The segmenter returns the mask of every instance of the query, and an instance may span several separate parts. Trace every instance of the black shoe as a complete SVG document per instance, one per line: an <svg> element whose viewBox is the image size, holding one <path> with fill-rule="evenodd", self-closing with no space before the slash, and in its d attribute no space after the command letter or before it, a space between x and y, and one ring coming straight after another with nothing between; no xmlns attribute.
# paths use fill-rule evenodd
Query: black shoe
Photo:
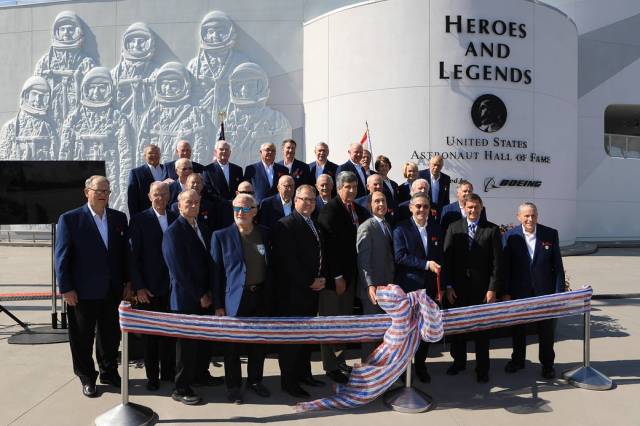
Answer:
<svg viewBox="0 0 640 426"><path fill-rule="evenodd" d="M327 377L328 377L335 382L340 384L344 384L348 383L348 378L342 371L338 370L334 370L326 373Z"/></svg>
<svg viewBox="0 0 640 426"><path fill-rule="evenodd" d="M338 364L338 368L343 372L347 374L350 374L352 371L352 367L348 365L344 362L342 362Z"/></svg>
<svg viewBox="0 0 640 426"><path fill-rule="evenodd" d="M525 368L524 362L521 363L512 360L508 361L504 368L504 371L509 374L516 373L517 371Z"/></svg>
<svg viewBox="0 0 640 426"><path fill-rule="evenodd" d="M147 381L146 388L147 390L152 391L156 391L159 389L160 385L159 380L157 379L150 379Z"/></svg>
<svg viewBox="0 0 640 426"><path fill-rule="evenodd" d="M323 387L325 384L325 382L316 379L312 377L306 377L299 379L299 383L313 387Z"/></svg>
<svg viewBox="0 0 640 426"><path fill-rule="evenodd" d="M252 390L254 392L259 396L264 398L269 397L271 395L269 390L260 382L255 382L257 383L250 383L252 384L247 383L247 388Z"/></svg>
<svg viewBox="0 0 640 426"><path fill-rule="evenodd" d="M489 381L489 377L488 373L477 373L477 382L480 383L488 383Z"/></svg>
<svg viewBox="0 0 640 426"><path fill-rule="evenodd" d="M542 377L545 379L553 379L556 377L556 373L554 368L552 367L548 367L550 368L543 368L542 371Z"/></svg>
<svg viewBox="0 0 640 426"><path fill-rule="evenodd" d="M243 398L241 390L238 388L232 388L227 391L227 398L229 402L239 405L243 403Z"/></svg>
<svg viewBox="0 0 640 426"><path fill-rule="evenodd" d="M431 378L426 368L427 367L420 367L416 366L416 375L421 382L424 383L429 383L431 382Z"/></svg>
<svg viewBox="0 0 640 426"><path fill-rule="evenodd" d="M310 394L305 390L298 385L294 386L288 387L283 387L282 390L290 395L296 398L309 398Z"/></svg>
<svg viewBox="0 0 640 426"><path fill-rule="evenodd" d="M97 389L95 384L87 384L83 385L82 390L83 395L90 398L94 398L98 396Z"/></svg>
<svg viewBox="0 0 640 426"><path fill-rule="evenodd" d="M447 375L457 375L460 371L464 371L466 368L466 366L457 364L454 361L454 363L450 365L446 372Z"/></svg>
<svg viewBox="0 0 640 426"><path fill-rule="evenodd" d="M171 396L173 400L178 401L186 405L195 405L201 403L201 397L196 394L192 391L188 391L183 393L174 390Z"/></svg>
<svg viewBox="0 0 640 426"><path fill-rule="evenodd" d="M114 374L110 374L100 375L99 379L101 384L110 385L119 388L121 387L121 377L116 373Z"/></svg>
<svg viewBox="0 0 640 426"><path fill-rule="evenodd" d="M209 374L203 377L196 378L194 381L193 386L197 387L210 386L218 386L224 384L224 378L220 377L214 377Z"/></svg>

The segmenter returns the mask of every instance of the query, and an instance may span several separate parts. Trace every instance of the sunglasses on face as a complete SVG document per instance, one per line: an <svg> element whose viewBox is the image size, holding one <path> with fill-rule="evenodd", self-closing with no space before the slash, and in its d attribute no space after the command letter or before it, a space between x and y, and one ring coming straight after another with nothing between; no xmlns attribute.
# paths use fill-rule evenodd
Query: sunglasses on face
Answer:
<svg viewBox="0 0 640 426"><path fill-rule="evenodd" d="M237 213L239 212L248 213L253 209L256 207L249 207L233 206L233 211Z"/></svg>

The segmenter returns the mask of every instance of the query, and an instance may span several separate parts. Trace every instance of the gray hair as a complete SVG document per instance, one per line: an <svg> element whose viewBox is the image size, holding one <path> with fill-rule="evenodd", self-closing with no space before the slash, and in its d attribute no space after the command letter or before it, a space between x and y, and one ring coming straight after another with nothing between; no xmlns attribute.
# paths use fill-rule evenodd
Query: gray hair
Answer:
<svg viewBox="0 0 640 426"><path fill-rule="evenodd" d="M198 196L198 198L201 198L197 191L196 191L192 189L185 189L185 190L179 193L177 198L179 202L180 201L185 198L192 194L194 194Z"/></svg>
<svg viewBox="0 0 640 426"><path fill-rule="evenodd" d="M423 198L427 200L427 202L431 207L431 201L430 203L429 195L425 192L419 192L415 193L411 196L410 203L412 205L416 203L414 201L419 198Z"/></svg>
<svg viewBox="0 0 640 426"><path fill-rule="evenodd" d="M334 181L331 175L324 173L320 175L316 181L316 183L322 177L326 178L331 184L332 188L335 184Z"/></svg>
<svg viewBox="0 0 640 426"><path fill-rule="evenodd" d="M104 176L100 175L93 175L86 179L85 182L85 188L88 188L92 189L94 188L93 184L95 183L93 182L97 182L106 181L110 186L110 183L108 179Z"/></svg>
<svg viewBox="0 0 640 426"><path fill-rule="evenodd" d="M342 188L343 187L345 183L350 183L357 182L357 178L358 179L354 173L350 171L343 171L338 174L336 181L337 188L338 190Z"/></svg>
<svg viewBox="0 0 640 426"><path fill-rule="evenodd" d="M191 167L193 167L192 161L189 159L185 158L181 158L175 161L175 169L178 169L180 164L181 167L179 168L183 168L184 166L185 165Z"/></svg>
<svg viewBox="0 0 640 426"><path fill-rule="evenodd" d="M413 181L411 185L410 192L414 192L417 187L419 183L425 183L426 185L425 193L426 191L430 191L430 187L429 183L426 179L420 178L418 178Z"/></svg>
<svg viewBox="0 0 640 426"><path fill-rule="evenodd" d="M309 191L313 193L315 195L317 195L316 189L312 186L308 184L302 184L296 189L295 194L296 197L299 197L302 192L305 191Z"/></svg>
<svg viewBox="0 0 640 426"><path fill-rule="evenodd" d="M256 199L251 195L250 194L240 193L241 194L237 194L233 200L233 202L242 200L247 200L251 203L251 207L256 207L257 205Z"/></svg>
<svg viewBox="0 0 640 426"><path fill-rule="evenodd" d="M149 193L152 193L156 188L158 189L169 191L169 186L166 182L160 181L153 181L150 186Z"/></svg>
<svg viewBox="0 0 640 426"><path fill-rule="evenodd" d="M519 205L518 209L518 213L523 209L529 207L529 208L533 208L536 212L537 214L538 210L537 207L534 203L530 202L527 201Z"/></svg>

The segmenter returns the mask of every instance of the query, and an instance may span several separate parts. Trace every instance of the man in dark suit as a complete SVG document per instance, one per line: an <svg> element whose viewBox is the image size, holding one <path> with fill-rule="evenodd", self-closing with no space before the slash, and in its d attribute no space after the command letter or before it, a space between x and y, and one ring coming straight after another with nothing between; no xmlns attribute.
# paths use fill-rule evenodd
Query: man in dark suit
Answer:
<svg viewBox="0 0 640 426"><path fill-rule="evenodd" d="M456 193L457 200L443 207L443 208L440 214L440 225L445 233L450 224L466 216L466 213L463 207L465 197L469 194L473 193L473 186L470 182L463 179L458 182ZM486 211L486 207L483 206L481 214L481 220L487 221Z"/></svg>
<svg viewBox="0 0 640 426"><path fill-rule="evenodd" d="M397 207L395 217L396 215L396 222L398 223L406 220L412 217L412 214L410 210L410 199L406 201L401 203ZM410 196L420 192L429 194L429 182L425 179L419 178L412 181L410 192ZM433 214L430 218L433 219Z"/></svg>
<svg viewBox="0 0 640 426"><path fill-rule="evenodd" d="M163 256L169 272L171 288L170 301L170 308L172 312L187 314L206 314L211 304L211 286L213 274L213 265L204 236L206 231L198 225L197 218L199 210L200 197L195 190L187 189L178 196L180 216L170 225L164 235L162 246ZM197 379L196 374L208 369L210 353L207 342L188 339L177 339L176 348L176 365L175 388L171 398L188 405L198 404L201 400L191 387Z"/></svg>
<svg viewBox="0 0 640 426"><path fill-rule="evenodd" d="M274 143L263 143L260 148L261 161L245 167L244 180L249 181L252 185L257 203L260 203L264 198L277 194L277 182L281 176L289 174L288 169L280 164L274 163L276 150Z"/></svg>
<svg viewBox="0 0 640 426"><path fill-rule="evenodd" d="M349 160L338 167L336 171L336 175L344 171L349 171L355 174L356 178L357 188L356 198L366 195L366 180L367 178L361 165L361 162L363 154L363 146L359 143L352 143L348 151Z"/></svg>
<svg viewBox="0 0 640 426"><path fill-rule="evenodd" d="M357 283L357 262L356 239L358 226L370 216L367 210L354 202L358 185L358 179L353 172L346 171L338 174L337 181L337 196L327 203L318 216L318 222L326 238L327 253L329 262L336 288L327 288L320 294L319 307L320 315L331 316L352 314L355 291ZM321 351L324 369L328 377L339 383L346 383L348 380L343 371L349 371L344 356L344 345L325 344L321 346Z"/></svg>
<svg viewBox="0 0 640 426"><path fill-rule="evenodd" d="M427 180L430 186L430 192L432 208L437 211L438 215L444 206L450 203L450 194L449 190L451 178L446 174L441 172L444 161L442 155L434 155L429 161L429 168L419 172L419 177Z"/></svg>
<svg viewBox="0 0 640 426"><path fill-rule="evenodd" d="M193 172L193 165L190 159L182 158L175 161L175 169L177 174L177 178L171 183L169 187L170 193L170 205L177 202L177 198L179 194L187 188L187 179Z"/></svg>
<svg viewBox="0 0 640 426"><path fill-rule="evenodd" d="M271 273L270 242L268 236L268 229L254 225L253 220L257 212L255 199L251 195L239 194L233 201L234 218L235 223L214 233L211 242L211 253L214 265L213 286L213 301L216 316L256 317L268 315L272 310L273 288ZM225 346L225 381L227 388L227 397L229 401L238 404L243 402L241 388L242 380L240 358L241 344L228 342ZM248 353L248 375L246 387L262 397L270 396L269 390L262 384L265 353L265 345L249 344L245 348Z"/></svg>
<svg viewBox="0 0 640 426"><path fill-rule="evenodd" d="M295 212L277 222L272 232L273 240L273 251L276 268L276 297L278 314L285 316L316 316L318 312L318 294L332 284L327 281L329 267L326 246L322 231L312 218L315 205L315 192L310 185L302 185L296 190L294 203ZM284 391L297 398L307 398L310 394L300 386L301 383L312 386L323 386L322 382L312 378L310 358L310 345L281 345L279 361L281 373L281 386Z"/></svg>
<svg viewBox="0 0 640 426"><path fill-rule="evenodd" d="M238 186L243 178L243 171L241 167L230 162L231 148L229 144L223 140L218 140L215 146L216 160L205 167L202 173L203 175L206 192L213 195L217 195L226 200L230 201L235 197Z"/></svg>
<svg viewBox="0 0 640 426"><path fill-rule="evenodd" d="M171 161L165 162L165 166L167 171L168 177L175 180L178 179L179 174L177 173L175 164L178 159L187 159L191 160L192 150L191 146L187 140L180 140L176 146L176 151L177 159ZM193 173L201 173L205 167L203 165L193 161L192 162Z"/></svg>
<svg viewBox="0 0 640 426"><path fill-rule="evenodd" d="M334 190L334 180L330 175L326 174L322 174L317 178L315 186L318 194L316 198L316 209L314 210L314 214L316 217L325 205L330 201L333 196Z"/></svg>
<svg viewBox="0 0 640 426"><path fill-rule="evenodd" d="M117 360L120 337L118 306L121 300L130 296L130 286L127 265L128 248L127 241L127 219L124 213L107 208L110 191L109 181L104 176L92 176L86 180L84 192L88 201L86 205L62 214L59 218L55 246L55 270L58 289L68 306L69 337L74 373L80 378L83 394L88 397L97 397L95 382L98 376L92 358L94 338L100 355L98 359L101 383L119 387L121 381L117 370L118 364ZM98 331L97 339L95 333L96 327Z"/></svg>
<svg viewBox="0 0 640 426"><path fill-rule="evenodd" d="M358 289L357 293L362 303L363 314L373 314L386 313L377 305L376 296L376 287L383 286L394 282L394 264L393 237L391 229L385 218L387 211L387 197L382 191L372 191L369 197L369 209L373 216L362 223L357 229L356 244L358 272ZM379 344L379 342L362 342L361 347L361 358L364 363L368 357Z"/></svg>
<svg viewBox="0 0 640 426"><path fill-rule="evenodd" d="M163 181L168 178L166 167L160 163L160 149L155 145L147 145L144 149L144 159L146 164L133 169L129 173L127 189L127 200L129 213L130 217L144 210L149 208L151 204L148 197L150 184L155 181Z"/></svg>
<svg viewBox="0 0 640 426"><path fill-rule="evenodd" d="M316 161L309 163L310 175L314 184L316 184L319 177L323 174L327 174L335 181L338 165L328 160L329 148L327 144L323 142L321 142L316 145L314 152L316 156ZM331 195L335 197L335 190Z"/></svg>
<svg viewBox="0 0 640 426"><path fill-rule="evenodd" d="M162 244L163 234L171 223L177 218L177 214L167 209L169 198L169 191L167 183L157 181L152 183L149 192L152 207L137 214L132 217L129 230L131 251L130 273L134 290L140 304L139 308L152 311L163 312L169 312L169 301L170 285L168 271L162 255ZM175 339L151 335L144 335L144 361L147 378L147 389L153 391L158 390L160 379L173 381L175 374Z"/></svg>
<svg viewBox="0 0 640 426"><path fill-rule="evenodd" d="M387 201L386 205L387 207L386 219L390 227L394 227L396 222L394 212L396 206L391 196L387 194L384 188L384 181L382 176L378 174L372 174L367 179L367 190L369 194L375 192L380 191L385 194ZM364 196L356 199L355 202L367 210L371 214L371 207L369 195Z"/></svg>
<svg viewBox="0 0 640 426"><path fill-rule="evenodd" d="M527 202L519 206L517 218L521 224L505 233L503 239L505 289L506 299L516 299L565 292L565 278L557 230L539 224L537 207L532 203ZM542 367L542 377L552 380L555 376L554 363L555 357L554 346L556 319L547 319L535 323L539 340L539 360ZM517 325L512 328L513 351L510 360L505 367L506 373L513 373L524 368L526 356L526 325Z"/></svg>
<svg viewBox="0 0 640 426"><path fill-rule="evenodd" d="M282 165L288 169L289 175L293 177L296 188L303 184L312 184L313 181L309 168L307 164L295 158L296 150L296 142L292 139L285 139L282 143L282 148L283 160L277 163Z"/></svg>
<svg viewBox="0 0 640 426"><path fill-rule="evenodd" d="M502 290L502 261L500 232L495 224L480 219L482 208L482 199L476 194L470 194L465 197L465 209L467 217L459 220L450 225L446 234L444 250L444 282L446 286L447 300L452 307L470 306L485 303L492 303L496 301L496 294ZM455 375L466 368L467 353L466 348L466 340L472 337L475 342L477 382L488 383L489 359L489 339L486 331L455 336L451 340L451 354L455 362L447 370L448 375Z"/></svg>
<svg viewBox="0 0 640 426"><path fill-rule="evenodd" d="M273 228L276 222L283 217L290 215L294 211L293 203L294 187L295 185L293 177L288 175L284 175L280 177L277 188L279 194L263 199L260 205L258 217L258 223L263 226L269 229Z"/></svg>
<svg viewBox="0 0 640 426"><path fill-rule="evenodd" d="M438 293L437 282L437 276L440 272L443 261L443 236L438 223L429 220L431 208L428 194L422 192L414 193L410 200L411 218L398 224L394 232L394 244L396 268L396 282L406 293L421 289L426 289L427 295L437 302L442 295ZM430 377L425 363L429 346L428 342L421 341L414 359L416 374L421 382L430 382Z"/></svg>

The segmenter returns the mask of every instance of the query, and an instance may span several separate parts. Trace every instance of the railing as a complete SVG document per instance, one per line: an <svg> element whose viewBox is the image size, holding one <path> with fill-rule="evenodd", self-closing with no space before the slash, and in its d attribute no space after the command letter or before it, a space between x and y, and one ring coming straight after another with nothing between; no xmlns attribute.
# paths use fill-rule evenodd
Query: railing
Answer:
<svg viewBox="0 0 640 426"><path fill-rule="evenodd" d="M604 145L605 151L610 157L621 158L635 158L640 159L640 136L629 135L609 133L604 133Z"/></svg>

